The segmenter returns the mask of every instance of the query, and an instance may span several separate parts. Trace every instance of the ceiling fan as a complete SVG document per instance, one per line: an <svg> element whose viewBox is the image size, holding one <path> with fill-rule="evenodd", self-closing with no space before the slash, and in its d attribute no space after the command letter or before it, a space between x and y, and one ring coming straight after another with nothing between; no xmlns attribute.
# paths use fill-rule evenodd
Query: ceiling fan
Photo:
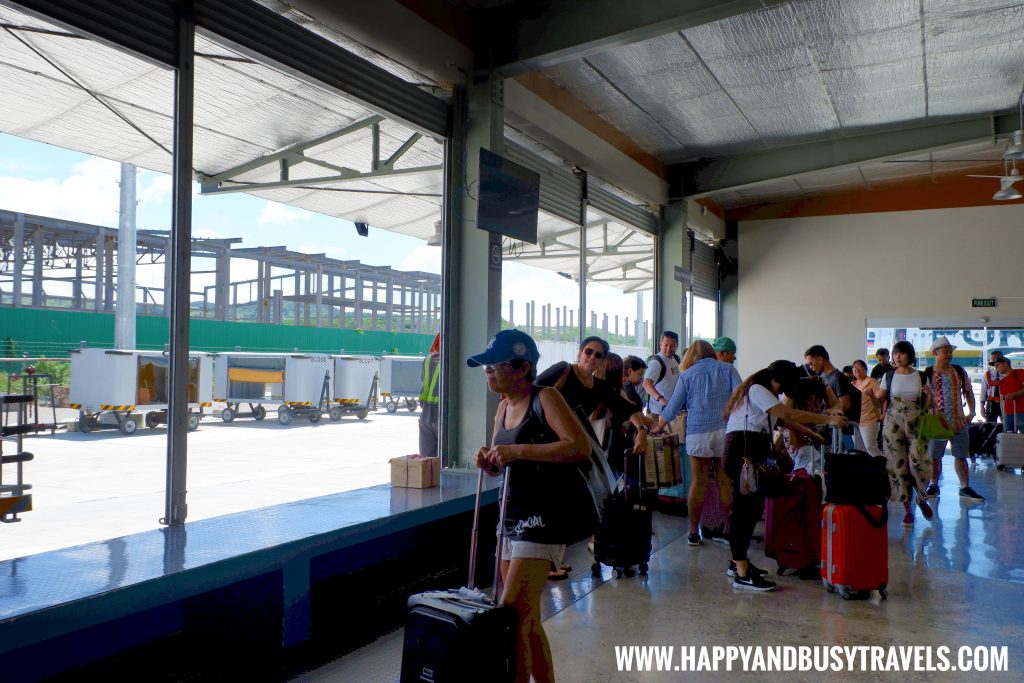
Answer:
<svg viewBox="0 0 1024 683"><path fill-rule="evenodd" d="M1015 183L1023 179L1024 177L1017 168L1014 161L1012 170L1007 170L1006 161L1004 158L1004 175L1000 176L986 175L976 175L970 174L966 177L981 178L998 178L1000 182L1000 189L993 196L993 200L1010 200L1021 199L1024 195L1014 187Z"/></svg>

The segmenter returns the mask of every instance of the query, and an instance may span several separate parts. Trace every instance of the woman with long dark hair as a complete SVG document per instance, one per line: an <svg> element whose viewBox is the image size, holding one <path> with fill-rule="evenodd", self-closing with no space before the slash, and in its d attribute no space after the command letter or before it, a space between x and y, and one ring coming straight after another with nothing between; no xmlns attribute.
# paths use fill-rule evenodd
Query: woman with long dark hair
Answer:
<svg viewBox="0 0 1024 683"><path fill-rule="evenodd" d="M796 365L790 361L779 360L748 377L731 396L722 415L726 420L725 471L733 483L733 499L730 529L730 541L732 560L726 574L733 577L733 589L767 591L776 590L776 584L763 578L766 573L749 562L747 553L751 536L764 508L764 494L761 490L745 491L740 479L745 460L754 464L764 462L773 452L772 435L776 427L785 427L791 424L824 424L841 427L846 425L847 419L842 415L819 415L785 406L778 398L778 394L795 390L800 374Z"/></svg>
<svg viewBox="0 0 1024 683"><path fill-rule="evenodd" d="M633 453L643 453L646 449L647 428L650 420L643 415L641 409L622 396L621 387L613 387L598 376L603 370L610 348L606 340L596 336L589 336L581 342L576 363L559 362L553 365L542 373L535 382L539 386L552 387L560 393L583 426L591 433L596 433L591 422L603 409L609 412L611 424L620 425L628 421L636 428L633 444ZM569 566L557 563L552 566L548 577L553 580L563 580L568 578Z"/></svg>

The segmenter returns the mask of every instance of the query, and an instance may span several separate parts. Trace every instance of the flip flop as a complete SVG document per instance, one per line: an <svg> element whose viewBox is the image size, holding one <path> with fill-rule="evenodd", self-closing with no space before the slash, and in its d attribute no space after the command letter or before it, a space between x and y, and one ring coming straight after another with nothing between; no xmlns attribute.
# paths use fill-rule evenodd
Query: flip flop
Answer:
<svg viewBox="0 0 1024 683"><path fill-rule="evenodd" d="M569 565L565 563L561 563L559 566L559 571L569 572L572 570L572 566Z"/></svg>

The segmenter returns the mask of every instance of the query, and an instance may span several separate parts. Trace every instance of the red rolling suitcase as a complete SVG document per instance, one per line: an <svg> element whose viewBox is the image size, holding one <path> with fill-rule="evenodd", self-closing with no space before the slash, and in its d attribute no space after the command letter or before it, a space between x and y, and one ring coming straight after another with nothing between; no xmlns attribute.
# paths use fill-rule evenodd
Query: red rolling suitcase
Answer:
<svg viewBox="0 0 1024 683"><path fill-rule="evenodd" d="M426 682L431 683L459 682L474 680L512 683L515 679L515 665L518 642L518 614L513 607L497 604L499 588L502 540L500 534L504 526L505 504L507 500L509 473L506 469L502 496L493 598L474 588L476 553L483 475L482 469L479 474L472 536L468 586L460 589L424 592L410 596L408 603L409 610L405 630L400 683Z"/></svg>
<svg viewBox="0 0 1024 683"><path fill-rule="evenodd" d="M822 562L821 573L823 584L829 592L839 592L844 599L855 597L867 598L872 590L878 590L883 599L887 596L888 568L887 507L875 505L848 505L826 504L823 513L821 540Z"/></svg>
<svg viewBox="0 0 1024 683"><path fill-rule="evenodd" d="M822 514L821 493L817 483L805 470L801 469L788 476L788 490L785 495L765 500L765 555L775 559L778 564L778 574L782 575L787 569L804 570L809 569L813 572L807 578L816 578L818 564L821 558L821 524Z"/></svg>

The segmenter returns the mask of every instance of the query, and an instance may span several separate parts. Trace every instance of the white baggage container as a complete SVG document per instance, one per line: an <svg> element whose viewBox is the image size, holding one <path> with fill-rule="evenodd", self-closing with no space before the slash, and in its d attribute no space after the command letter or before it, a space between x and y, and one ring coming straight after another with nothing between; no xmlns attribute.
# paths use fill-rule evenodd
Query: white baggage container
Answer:
<svg viewBox="0 0 1024 683"><path fill-rule="evenodd" d="M1024 434L1006 433L1000 433L997 435L996 448L996 458L999 466L1012 468L1019 467L1024 467Z"/></svg>
<svg viewBox="0 0 1024 683"><path fill-rule="evenodd" d="M413 412L418 408L418 398L422 389L425 356L383 356L380 380L381 395L385 400L385 408L390 413L395 413L398 407L398 402L404 400L406 407Z"/></svg>
<svg viewBox="0 0 1024 683"><path fill-rule="evenodd" d="M371 409L376 410L378 388L381 365L381 358L369 356L334 355L333 404L330 411L331 420L338 421L345 412L354 413L361 419L365 419Z"/></svg>
<svg viewBox="0 0 1024 683"><path fill-rule="evenodd" d="M79 430L86 433L103 426L105 416L112 416L119 429L126 435L134 433L139 425L133 413L144 413L146 426L152 428L167 422L170 357L161 351L154 351L82 348L71 350L71 374L70 407L80 410ZM212 402L212 361L209 353L191 352L189 358L188 403L190 410L188 425L190 431L197 429L204 409L210 407Z"/></svg>
<svg viewBox="0 0 1024 683"><path fill-rule="evenodd" d="M223 352L215 354L214 400L228 404L221 414L222 421L231 422L238 416L241 403L249 404L250 416L261 421L266 415L266 406L277 406L278 420L281 424L289 424L293 417L305 417L314 422L318 421L331 396L330 379L333 369L331 356L294 353L268 353ZM325 375L329 386L324 394Z"/></svg>

